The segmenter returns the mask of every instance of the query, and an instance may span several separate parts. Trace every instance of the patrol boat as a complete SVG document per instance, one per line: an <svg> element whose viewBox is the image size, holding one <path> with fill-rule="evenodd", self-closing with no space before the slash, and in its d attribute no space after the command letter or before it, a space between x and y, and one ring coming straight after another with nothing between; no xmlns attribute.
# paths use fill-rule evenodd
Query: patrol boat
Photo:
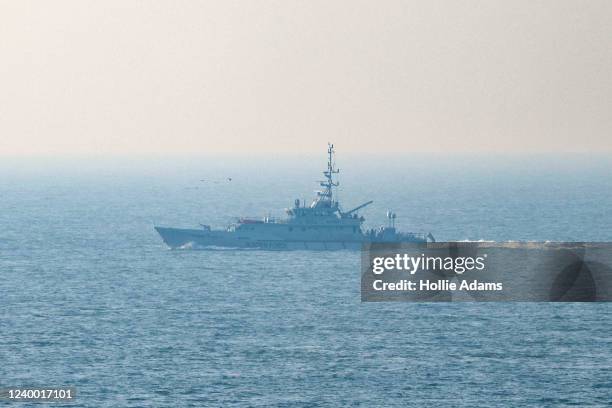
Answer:
<svg viewBox="0 0 612 408"><path fill-rule="evenodd" d="M359 216L357 212L373 202L369 201L347 211L343 211L339 203L334 197L334 190L339 184L333 177L340 172L335 166L333 144L328 144L328 157L327 168L323 173L325 180L320 182L321 189L309 206L296 198L293 208L286 210L287 218L279 221L269 217L258 219L242 218L223 230L215 230L206 225L196 229L184 229L156 226L155 229L170 248L200 248L204 249L227 248L242 248L276 250L324 250L359 249L363 244L374 243L426 242L435 240L431 234L398 232L395 228L395 213L387 212L388 226L363 231L362 225L365 220L364 216Z"/></svg>

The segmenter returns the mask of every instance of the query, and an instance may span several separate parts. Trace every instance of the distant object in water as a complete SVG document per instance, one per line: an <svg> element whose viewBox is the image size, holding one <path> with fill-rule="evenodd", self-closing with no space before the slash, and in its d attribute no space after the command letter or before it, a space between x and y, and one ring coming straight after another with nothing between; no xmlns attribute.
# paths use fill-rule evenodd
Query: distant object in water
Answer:
<svg viewBox="0 0 612 408"><path fill-rule="evenodd" d="M227 181L231 182L232 180L232 178L231 177L227 177L226 180ZM217 180L213 180L214 185L215 184L217 184L220 182ZM203 182L207 182L207 180L205 179L201 179L198 181Z"/></svg>
<svg viewBox="0 0 612 408"><path fill-rule="evenodd" d="M359 249L363 243L382 242L421 242L434 241L432 234L398 232L395 227L396 214L389 211L387 215L389 226L363 231L361 225L366 219L356 213L374 201L369 201L347 211L342 210L338 201L334 199L334 188L340 184L332 178L339 172L334 163L334 146L328 143L328 158L327 169L323 172L325 180L319 182L322 188L309 206L297 199L294 203L294 207L286 210L288 218L279 221L270 216L259 219L241 218L235 223L223 230L213 230L207 225L201 225L202 229L182 229L156 226L155 229L170 248L233 248L276 249L280 250L295 249L329 250L334 249Z"/></svg>

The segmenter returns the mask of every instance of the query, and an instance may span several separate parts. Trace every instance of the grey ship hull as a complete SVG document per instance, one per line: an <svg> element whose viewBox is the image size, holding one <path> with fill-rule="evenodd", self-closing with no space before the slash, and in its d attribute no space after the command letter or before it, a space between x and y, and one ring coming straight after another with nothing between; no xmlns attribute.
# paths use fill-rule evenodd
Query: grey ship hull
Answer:
<svg viewBox="0 0 612 408"><path fill-rule="evenodd" d="M356 250L360 249L364 239L354 240L335 241L313 240L289 240L271 237L257 236L250 237L240 236L234 232L224 231L211 231L200 229L185 229L162 227L154 227L162 238L166 245L173 249L185 248L204 249L230 248L235 249L290 250L341 250L345 249Z"/></svg>
<svg viewBox="0 0 612 408"><path fill-rule="evenodd" d="M162 227L154 227L165 243L172 249L186 248L201 249L217 249L221 248L236 249L287 250L360 250L363 243L376 242L387 242L391 243L406 242L427 242L427 238L413 235L405 236L396 235L377 239L371 239L365 235L348 236L344 239L325 239L310 237L306 239L299 239L291 240L284 237L276 237L265 234L257 234L249 236L230 231L215 231L200 229L185 229Z"/></svg>

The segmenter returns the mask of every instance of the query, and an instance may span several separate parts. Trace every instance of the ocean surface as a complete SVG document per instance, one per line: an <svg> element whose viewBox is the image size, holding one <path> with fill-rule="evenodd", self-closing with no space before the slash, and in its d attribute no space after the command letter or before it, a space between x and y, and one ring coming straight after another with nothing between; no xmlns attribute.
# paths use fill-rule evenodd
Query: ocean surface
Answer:
<svg viewBox="0 0 612 408"><path fill-rule="evenodd" d="M360 303L359 252L168 250L152 228L156 225L191 227L203 223L222 228L238 216L281 216L296 198L311 199L326 158L300 155L287 158L242 157L2 159L0 167L0 387L75 386L78 406L99 407L132 406L254 407L349 406L380 407L432 406L481 407L609 406L612 399L612 308L611 304L493 303ZM362 212L369 228L384 224L387 209L398 213L397 225L404 231L431 231L438 240L503 240L612 241L612 158L603 156L408 156L387 157L339 157L341 202L346 210L371 199L376 202Z"/></svg>

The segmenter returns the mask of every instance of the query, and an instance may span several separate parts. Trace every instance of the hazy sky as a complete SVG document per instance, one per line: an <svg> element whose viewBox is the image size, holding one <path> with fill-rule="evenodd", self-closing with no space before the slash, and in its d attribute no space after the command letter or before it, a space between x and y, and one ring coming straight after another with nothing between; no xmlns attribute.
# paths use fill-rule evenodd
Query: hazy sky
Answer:
<svg viewBox="0 0 612 408"><path fill-rule="evenodd" d="M131 154L245 152L319 152L330 139L342 152L483 151L612 151L612 1L516 1L286 1L45 1L1 0L0 9L0 155Z"/></svg>

